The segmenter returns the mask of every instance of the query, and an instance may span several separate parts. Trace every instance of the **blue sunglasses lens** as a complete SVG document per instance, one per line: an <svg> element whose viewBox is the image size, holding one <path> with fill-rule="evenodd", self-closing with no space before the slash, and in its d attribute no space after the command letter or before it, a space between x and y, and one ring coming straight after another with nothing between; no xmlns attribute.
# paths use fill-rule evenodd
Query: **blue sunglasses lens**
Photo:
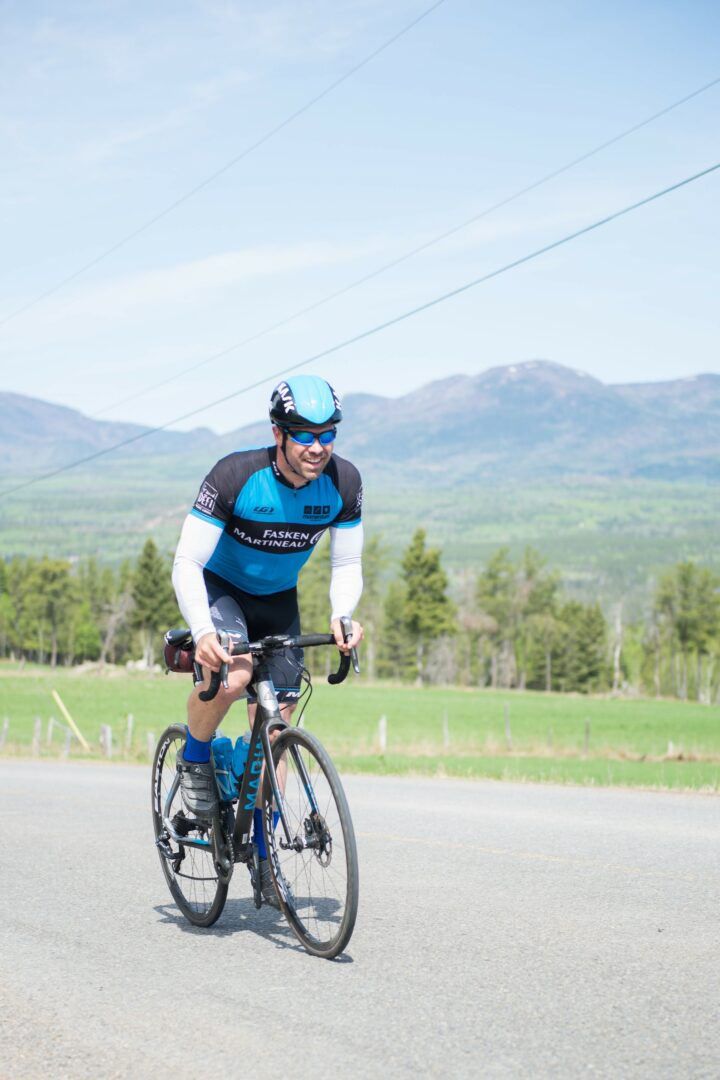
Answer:
<svg viewBox="0 0 720 1080"><path fill-rule="evenodd" d="M316 438L317 438L321 445L326 446L332 443L336 437L337 432L334 428L323 432L318 435L309 431L298 431L288 430L288 434L293 441L299 444L307 447L312 446Z"/></svg>

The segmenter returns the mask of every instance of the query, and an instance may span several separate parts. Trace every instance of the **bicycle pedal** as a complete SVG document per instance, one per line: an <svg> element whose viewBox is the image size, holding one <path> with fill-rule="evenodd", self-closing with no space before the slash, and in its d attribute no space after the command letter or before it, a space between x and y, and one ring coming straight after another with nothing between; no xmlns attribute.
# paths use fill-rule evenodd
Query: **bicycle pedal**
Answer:
<svg viewBox="0 0 720 1080"><path fill-rule="evenodd" d="M176 853L171 848L167 837L158 837L155 842L157 847L164 858L168 860L172 860L176 857Z"/></svg>

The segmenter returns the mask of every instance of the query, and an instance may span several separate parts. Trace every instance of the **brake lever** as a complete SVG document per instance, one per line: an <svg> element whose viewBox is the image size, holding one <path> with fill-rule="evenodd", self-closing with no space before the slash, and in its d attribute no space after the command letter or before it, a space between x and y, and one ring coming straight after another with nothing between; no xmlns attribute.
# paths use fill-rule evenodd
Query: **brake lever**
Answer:
<svg viewBox="0 0 720 1080"><path fill-rule="evenodd" d="M225 690L229 689L228 674L229 666L227 662L222 662L220 668L220 680ZM227 631L222 630L218 632L218 639L220 644L224 651L229 652L229 635Z"/></svg>
<svg viewBox="0 0 720 1080"><path fill-rule="evenodd" d="M343 616L340 620L343 631L344 639L346 642L352 638L352 621L348 616ZM352 663L353 669L356 674L360 674L360 669L356 647L353 647L350 652L350 659Z"/></svg>

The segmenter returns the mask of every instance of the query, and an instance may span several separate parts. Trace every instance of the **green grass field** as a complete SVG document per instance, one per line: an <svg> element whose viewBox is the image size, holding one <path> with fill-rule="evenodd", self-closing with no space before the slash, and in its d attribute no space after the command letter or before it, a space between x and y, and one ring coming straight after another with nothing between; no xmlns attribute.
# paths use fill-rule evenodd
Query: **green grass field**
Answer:
<svg viewBox="0 0 720 1080"><path fill-rule="evenodd" d="M360 679L334 689L317 680L304 724L321 738L341 768L350 771L421 774L540 781L720 790L720 709L672 701L614 699L553 694L408 688L387 684L365 685ZM168 723L183 720L190 678L113 670L103 673L0 664L0 724L9 719L5 753L31 753L35 718L41 719L41 756L58 756L62 753L63 735L56 728L51 744L47 743L48 719L63 719L50 693L56 689L88 742L99 756L100 725L111 725L115 758L147 761L147 732L157 737ZM246 728L244 705L238 705L223 728L233 737ZM387 741L384 755L379 752L379 720L386 717ZM133 716L133 745L125 749L129 713ZM83 756L79 745L73 740L71 756Z"/></svg>

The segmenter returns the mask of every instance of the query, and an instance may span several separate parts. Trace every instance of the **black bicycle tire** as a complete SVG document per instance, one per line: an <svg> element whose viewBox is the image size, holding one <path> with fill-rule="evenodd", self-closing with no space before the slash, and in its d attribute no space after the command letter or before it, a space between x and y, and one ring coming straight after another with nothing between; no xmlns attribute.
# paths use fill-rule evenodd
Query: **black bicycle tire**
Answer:
<svg viewBox="0 0 720 1080"><path fill-rule="evenodd" d="M228 883L217 880L215 895L206 912L201 913L193 909L180 888L167 858L158 850L160 861L164 876L172 897L185 918L193 925L206 928L214 924L222 913L228 893ZM184 743L186 735L184 726L175 724L169 726L163 733L158 741L153 759L151 783L151 803L155 840L159 838L162 828L162 808L160 804L161 794L158 787L164 761L171 742L180 741Z"/></svg>
<svg viewBox="0 0 720 1080"><path fill-rule="evenodd" d="M276 894L282 911L289 925L303 946L313 955L327 959L334 959L347 947L353 932L357 915L359 899L359 868L353 823L344 790L336 769L328 753L316 737L303 729L291 727L281 732L273 744L273 758L276 762L292 743L299 744L301 748L312 755L323 773L328 784L337 810L337 815L342 829L347 873L346 901L342 919L336 934L327 941L321 941L311 934L291 904L286 902L276 877L276 841L283 828L280 824L274 831L270 823L272 819L272 791L269 778L266 774L263 789L263 830Z"/></svg>

